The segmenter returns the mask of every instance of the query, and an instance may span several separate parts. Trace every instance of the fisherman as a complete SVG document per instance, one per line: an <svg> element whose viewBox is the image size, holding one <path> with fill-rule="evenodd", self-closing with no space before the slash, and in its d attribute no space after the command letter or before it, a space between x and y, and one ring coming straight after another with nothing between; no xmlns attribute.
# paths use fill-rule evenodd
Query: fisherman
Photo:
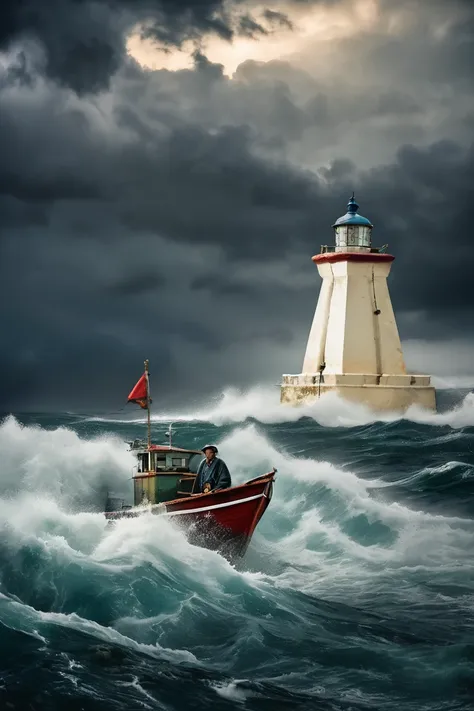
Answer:
<svg viewBox="0 0 474 711"><path fill-rule="evenodd" d="M224 461L216 456L218 449L215 445L206 444L201 450L206 457L199 465L194 487L195 493L207 493L215 490L231 488L231 477L228 469Z"/></svg>

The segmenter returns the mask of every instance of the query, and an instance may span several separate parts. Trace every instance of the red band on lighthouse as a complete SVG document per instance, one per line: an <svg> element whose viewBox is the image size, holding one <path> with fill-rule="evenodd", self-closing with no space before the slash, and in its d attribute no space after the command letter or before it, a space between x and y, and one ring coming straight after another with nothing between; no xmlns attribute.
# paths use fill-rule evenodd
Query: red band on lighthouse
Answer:
<svg viewBox="0 0 474 711"><path fill-rule="evenodd" d="M391 262L396 258L392 255L383 253L357 252L328 252L313 256L312 261L316 263L335 263L345 261L367 263L376 263Z"/></svg>

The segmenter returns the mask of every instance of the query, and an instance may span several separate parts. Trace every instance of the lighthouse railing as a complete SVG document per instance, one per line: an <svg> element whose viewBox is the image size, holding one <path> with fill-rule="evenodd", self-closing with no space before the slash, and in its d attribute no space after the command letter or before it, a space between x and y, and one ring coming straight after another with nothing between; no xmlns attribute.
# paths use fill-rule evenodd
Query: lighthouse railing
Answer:
<svg viewBox="0 0 474 711"><path fill-rule="evenodd" d="M342 247L343 246L336 247L336 245L321 245L320 250L320 254L331 253L335 253L337 248L340 252ZM370 248L370 253L385 253L388 248L388 243L380 247L374 247ZM355 245L350 247L348 245L348 250L352 250ZM364 250L366 249L364 245Z"/></svg>

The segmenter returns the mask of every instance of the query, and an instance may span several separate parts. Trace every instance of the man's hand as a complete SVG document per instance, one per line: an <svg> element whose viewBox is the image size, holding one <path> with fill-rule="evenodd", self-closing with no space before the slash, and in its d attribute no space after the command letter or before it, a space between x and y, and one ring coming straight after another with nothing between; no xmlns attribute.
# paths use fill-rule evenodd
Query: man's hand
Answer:
<svg viewBox="0 0 474 711"><path fill-rule="evenodd" d="M210 483L206 482L203 488L203 493L209 493L211 491L211 487Z"/></svg>

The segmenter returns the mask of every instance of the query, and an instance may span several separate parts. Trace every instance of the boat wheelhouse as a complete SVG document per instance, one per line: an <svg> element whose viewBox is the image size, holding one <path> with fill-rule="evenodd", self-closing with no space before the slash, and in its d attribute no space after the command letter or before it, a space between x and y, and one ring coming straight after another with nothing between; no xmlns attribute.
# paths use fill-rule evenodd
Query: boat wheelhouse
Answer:
<svg viewBox="0 0 474 711"><path fill-rule="evenodd" d="M141 443L131 443L131 448L138 460L133 476L134 484L134 504L139 505L145 501L154 504L192 494L198 468L203 456L202 451L185 449L168 445L148 445Z"/></svg>

